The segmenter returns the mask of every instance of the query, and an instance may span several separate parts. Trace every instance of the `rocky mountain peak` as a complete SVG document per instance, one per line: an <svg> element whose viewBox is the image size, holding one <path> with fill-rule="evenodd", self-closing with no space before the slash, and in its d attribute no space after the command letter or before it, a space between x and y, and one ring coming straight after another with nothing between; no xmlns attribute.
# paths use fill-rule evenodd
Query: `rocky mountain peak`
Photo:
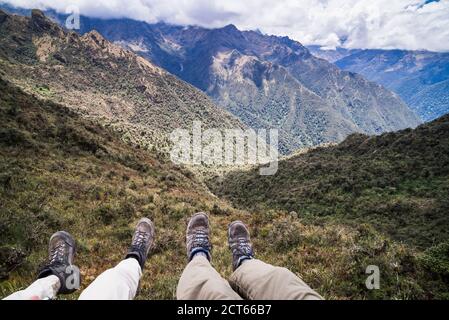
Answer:
<svg viewBox="0 0 449 320"><path fill-rule="evenodd" d="M94 30L92 30L84 35L83 38L85 39L89 39L93 41L99 46L104 47L107 41L106 40L98 31Z"/></svg>
<svg viewBox="0 0 449 320"><path fill-rule="evenodd" d="M237 32L239 31L237 27L233 24L229 24L225 26L221 29L228 31L233 31L233 32L237 31Z"/></svg>
<svg viewBox="0 0 449 320"><path fill-rule="evenodd" d="M42 11L37 9L33 9L31 12L31 22L36 28L43 29L47 29L51 27L53 25L52 24L51 20L46 17Z"/></svg>
<svg viewBox="0 0 449 320"><path fill-rule="evenodd" d="M97 50L103 52L102 54L98 55L98 57L103 57L103 54L104 53L108 53L107 54L106 58L113 57L121 58L125 58L129 60L133 60L136 59L137 55L130 51L124 49L120 46L116 44L110 42L103 37L100 33L95 30L93 30L81 36L81 40L88 48Z"/></svg>
<svg viewBox="0 0 449 320"><path fill-rule="evenodd" d="M59 34L63 31L62 30L58 25L48 18L45 15L42 11L37 9L33 9L31 12L30 26L33 31L41 33Z"/></svg>
<svg viewBox="0 0 449 320"><path fill-rule="evenodd" d="M218 42L233 43L237 43L241 41L245 41L245 38L243 37L243 33L234 25L232 23L221 28L216 29L212 29L209 31L209 35L213 38L217 39Z"/></svg>

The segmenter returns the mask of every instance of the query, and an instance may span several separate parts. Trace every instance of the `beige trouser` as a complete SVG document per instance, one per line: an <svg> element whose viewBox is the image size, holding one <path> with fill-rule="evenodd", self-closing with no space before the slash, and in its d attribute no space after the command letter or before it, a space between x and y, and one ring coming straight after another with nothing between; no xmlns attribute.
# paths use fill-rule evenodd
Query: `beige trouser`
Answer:
<svg viewBox="0 0 449 320"><path fill-rule="evenodd" d="M297 276L285 268L277 267L267 264L257 259L247 260L232 274L229 282L223 279L204 256L195 256L185 269L178 284L177 291L177 299L182 300L237 300L242 298L252 300L319 300L323 299L319 294L314 291L303 281Z"/></svg>

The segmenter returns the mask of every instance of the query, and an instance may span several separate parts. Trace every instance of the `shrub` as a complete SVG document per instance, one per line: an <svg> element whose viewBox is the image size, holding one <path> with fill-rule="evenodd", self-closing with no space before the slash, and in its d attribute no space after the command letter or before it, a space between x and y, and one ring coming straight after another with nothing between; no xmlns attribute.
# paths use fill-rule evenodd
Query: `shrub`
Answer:
<svg viewBox="0 0 449 320"><path fill-rule="evenodd" d="M228 210L225 209L221 207L216 203L215 203L212 208L211 207L210 213L214 215L228 215Z"/></svg>
<svg viewBox="0 0 449 320"><path fill-rule="evenodd" d="M32 143L30 139L22 132L14 128L1 128L0 131L0 144L7 145L5 146L10 146L21 145L28 146L32 145Z"/></svg>
<svg viewBox="0 0 449 320"><path fill-rule="evenodd" d="M2 246L0 249L0 280L6 279L11 271L21 264L22 264L25 256L25 253L18 249L12 247L6 246Z"/></svg>
<svg viewBox="0 0 449 320"><path fill-rule="evenodd" d="M268 233L266 240L267 245L270 244L276 249L282 251L286 251L291 249L301 243L301 235L296 224L289 219L285 219L283 220L274 222L271 229Z"/></svg>
<svg viewBox="0 0 449 320"><path fill-rule="evenodd" d="M440 275L444 277L449 277L449 240L448 242L444 242L430 248L426 250L422 256L420 257L420 261L423 266L428 270L437 275Z"/></svg>

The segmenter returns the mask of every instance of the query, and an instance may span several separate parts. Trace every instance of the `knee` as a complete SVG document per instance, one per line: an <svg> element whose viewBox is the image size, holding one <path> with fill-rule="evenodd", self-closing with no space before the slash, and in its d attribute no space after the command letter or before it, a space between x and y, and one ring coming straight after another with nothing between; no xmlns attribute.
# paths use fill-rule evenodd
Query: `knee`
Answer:
<svg viewBox="0 0 449 320"><path fill-rule="evenodd" d="M290 282L293 280L297 280L301 281L299 277L297 276L292 272L288 269L283 267L275 267L272 273L272 276L276 279L278 283L283 283Z"/></svg>

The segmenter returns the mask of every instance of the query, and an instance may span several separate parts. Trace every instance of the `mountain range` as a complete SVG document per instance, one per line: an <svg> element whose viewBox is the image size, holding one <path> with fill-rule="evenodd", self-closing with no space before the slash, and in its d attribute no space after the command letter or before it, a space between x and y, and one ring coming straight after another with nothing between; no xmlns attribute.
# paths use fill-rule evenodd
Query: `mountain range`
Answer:
<svg viewBox="0 0 449 320"><path fill-rule="evenodd" d="M368 50L335 48L335 50L323 50L318 46L309 46L309 50L315 55L334 63L342 69L360 74L370 80L382 85L398 94L424 121L431 121L449 112L449 53L439 52L398 50Z"/></svg>
<svg viewBox="0 0 449 320"><path fill-rule="evenodd" d="M303 199L308 204L304 211L291 212L275 209L251 210L237 209L227 201L214 195L187 169L176 166L157 153L123 141L120 133L98 124L97 120L78 113L72 108L44 99L34 93L28 93L0 77L0 297L4 297L27 286L35 280L36 272L47 255L47 240L55 230L68 230L77 240L76 264L82 275L82 289L86 288L100 273L121 261L128 247L135 223L142 217L151 217L157 226L156 241L141 279L138 299L175 299L176 286L185 264L185 226L192 213L200 211L208 212L213 229L213 265L220 274L232 275L231 255L226 245L228 221L241 220L248 224L257 257L269 263L283 266L296 273L327 299L447 299L447 244L436 241L447 237L443 207L446 191L435 184L425 186L411 204L390 202L394 194L407 201L407 190L388 188L388 178L383 186L390 194L386 204L380 196L377 201L384 205L376 212L385 221L393 214L389 229L395 230L397 221L411 225L419 218L415 228L398 228L407 243L429 238L419 232L430 229L436 245L425 250L396 241L364 222L351 224L336 215L335 221L326 221L318 214L315 223L310 221L313 208L327 208L323 213L331 216L332 203L325 205L312 179L305 185L292 184L303 180L303 170L298 176L292 175L298 168L288 166L305 162L306 174L317 168L320 178L333 162L335 149L313 153L311 161L304 158L281 164L284 184L275 183L279 203L285 204L286 191L309 190L310 197ZM424 136L430 140L425 153L408 148L405 142L400 149L379 138L386 149L399 150L395 157L401 158L409 152L408 161L420 162L432 149L444 151L435 139L447 137L444 120L431 126ZM366 166L352 165L349 177L341 175L342 183L330 184L330 180L323 181L327 196L338 200L340 186L349 191L350 178L366 176ZM382 287L378 290L366 290L364 269L373 263L382 270ZM363 148L363 139L351 139L351 143L340 146L342 159L349 155L349 150ZM242 184L232 192L241 202L254 192L250 189L241 190ZM393 171L395 180L414 173L408 169ZM429 169L434 178L443 177L443 169L438 173L431 162ZM433 223L437 227L434 231L423 223L433 217L440 217ZM411 208L422 215L413 214L414 220L407 220L407 211ZM267 205L272 206L266 191L260 194ZM251 186L256 190L265 185L266 181ZM76 299L80 294L76 292L64 299ZM375 158L370 164L382 162L382 158ZM229 187L243 180L229 181ZM369 142L367 156L373 151ZM335 208L341 208L341 202L336 201ZM365 212L374 209L374 202ZM371 178L366 184L376 183ZM426 208L434 209L426 214ZM424 186L421 182L413 187Z"/></svg>
<svg viewBox="0 0 449 320"><path fill-rule="evenodd" d="M309 50L298 42L285 37L269 36L256 31L240 31L232 24L215 30L192 26L185 27L161 23L153 24L127 19L104 20L82 16L80 34L85 34L95 30L106 39L134 52L204 92L219 106L235 115L247 126L253 128L278 128L280 138L280 152L287 155L300 148L318 145L323 143L340 141L353 132L375 134L417 126L421 121L397 95L355 73L343 71L333 64L312 55ZM49 11L48 15L61 24L66 20L64 15ZM26 10L18 10L22 14L26 14Z"/></svg>
<svg viewBox="0 0 449 320"><path fill-rule="evenodd" d="M213 30L160 24L146 26L156 32L154 42L136 42L109 38L90 28L81 34L66 30L38 10L33 10L28 18L0 11L0 298L29 285L47 252L47 239L56 230L68 230L78 241L76 263L81 269L83 289L102 272L122 260L135 224L141 217L150 217L157 225L156 240L140 283L138 299L174 299L179 278L185 266L185 226L191 214L201 211L208 213L212 224L213 265L219 273L228 276L232 273L232 255L227 247L227 227L230 221L241 220L248 224L257 257L269 263L285 267L297 274L327 299L448 299L449 254L448 219L449 118L445 116L416 128L369 136L358 132L371 130L375 133L406 126L402 111L416 123L420 122L396 95L359 75L345 71L322 59L315 57L300 44L287 38L271 37L255 32L242 32L233 26ZM281 159L275 176L260 176L256 168L199 176L191 168L174 164L163 151L169 148L167 136L175 127L191 128L193 121L201 121L207 128L232 129L283 124L285 154L300 146L323 142L344 139L342 143L318 147ZM365 269L372 264L381 270L380 290L367 290ZM129 21L111 33L123 32L134 23ZM235 104L221 107L214 104L221 101ZM238 101L251 109L248 113Z"/></svg>
<svg viewBox="0 0 449 320"><path fill-rule="evenodd" d="M152 25L132 20L105 20L82 18L81 23L81 33L94 29L110 40L134 51L205 92L220 106L231 112L251 128L279 128L281 152L289 153L301 147L340 141L353 131L374 134L416 126L420 121L396 95L356 74L343 71L331 63L315 57L301 44L286 37L268 36L255 31L240 31L233 24L217 29L175 26L162 23Z"/></svg>
<svg viewBox="0 0 449 320"><path fill-rule="evenodd" d="M122 133L123 138L147 149L168 150L168 135L177 128L190 129L194 121L201 121L205 128L247 128L239 120L223 109L216 107L204 93L136 54L106 40L95 30L83 35L73 32L69 32L50 20L40 10L33 10L31 17L11 15L0 10L0 59L1 73L4 78L28 92L64 105L86 116L97 119L107 126L111 126Z"/></svg>

